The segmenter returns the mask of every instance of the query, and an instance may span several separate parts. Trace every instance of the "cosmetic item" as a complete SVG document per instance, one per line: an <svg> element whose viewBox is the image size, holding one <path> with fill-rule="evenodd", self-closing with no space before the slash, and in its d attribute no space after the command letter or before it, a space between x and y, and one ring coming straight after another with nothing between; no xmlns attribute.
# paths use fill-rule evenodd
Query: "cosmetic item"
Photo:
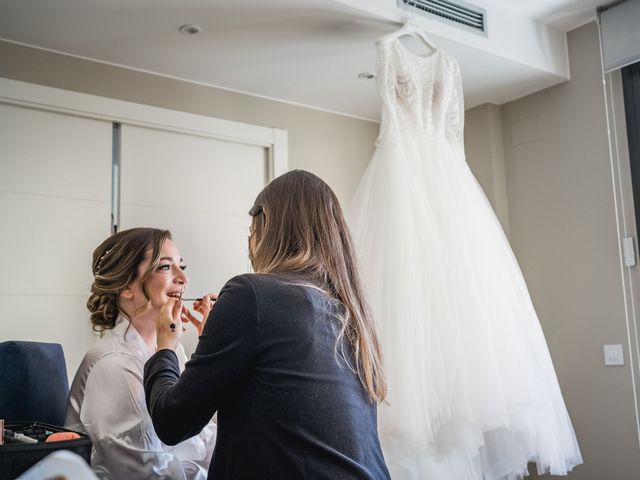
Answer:
<svg viewBox="0 0 640 480"><path fill-rule="evenodd" d="M46 443L61 441L66 441L81 438L79 434L74 432L66 431L64 432L60 432L54 433L48 437L45 442Z"/></svg>
<svg viewBox="0 0 640 480"><path fill-rule="evenodd" d="M200 301L202 300L202 296L201 298L184 298L181 300L186 301ZM213 303L218 299L213 298L211 298L211 303Z"/></svg>
<svg viewBox="0 0 640 480"><path fill-rule="evenodd" d="M3 429L4 435L7 442L16 443L14 442L23 443L28 443L32 444L34 443L38 443L38 440L25 435L20 433L17 433L9 429Z"/></svg>

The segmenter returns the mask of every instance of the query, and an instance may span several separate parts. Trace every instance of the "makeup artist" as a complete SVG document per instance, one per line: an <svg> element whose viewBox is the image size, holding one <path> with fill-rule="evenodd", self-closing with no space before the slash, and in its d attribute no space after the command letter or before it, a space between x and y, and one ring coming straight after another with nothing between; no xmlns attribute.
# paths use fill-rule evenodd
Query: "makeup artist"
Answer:
<svg viewBox="0 0 640 480"><path fill-rule="evenodd" d="M225 285L207 322L195 352L182 373L176 351L182 331L169 328L180 320L182 302L172 299L161 309L156 321L158 350L146 363L144 381L147 403L158 437L167 444L175 444L197 435L217 411L218 415L218 438L208 478L218 480L267 479L389 479L380 446L376 426L377 404L384 399L386 389L377 334L363 294L351 239L336 196L320 178L298 169L275 179L259 194L251 211L252 221L249 239L250 259L256 273L237 276Z"/></svg>
<svg viewBox="0 0 640 480"><path fill-rule="evenodd" d="M216 425L206 421L200 434L172 446L164 445L155 433L146 407L142 380L144 363L156 350L156 335L155 320L162 306L172 298L180 297L188 280L179 250L172 240L169 231L150 228L136 228L115 233L94 250L92 268L94 279L87 304L94 330L103 334L85 355L71 386L65 424L66 428L87 432L93 443L91 466L99 478L122 479L178 479L205 480L215 441ZM193 323L200 332L204 323L184 308L176 312L177 328L182 333L183 322ZM186 358L182 345L174 343L175 368L183 370ZM210 310L209 295L193 306L205 319Z"/></svg>

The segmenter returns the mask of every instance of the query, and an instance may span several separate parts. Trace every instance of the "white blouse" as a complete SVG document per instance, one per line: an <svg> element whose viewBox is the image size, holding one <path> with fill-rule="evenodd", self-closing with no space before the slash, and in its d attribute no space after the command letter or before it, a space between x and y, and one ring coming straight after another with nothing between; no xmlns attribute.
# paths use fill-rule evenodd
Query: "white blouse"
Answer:
<svg viewBox="0 0 640 480"><path fill-rule="evenodd" d="M86 354L75 376L70 390L65 423L65 428L88 433L93 443L91 458L92 467L99 478L115 479L141 479L145 478L204 480L207 476L207 472L215 444L216 425L212 422L198 435L174 446L168 446L162 443L156 434L146 407L143 380L144 364L152 355L142 337L126 318L119 316L113 329L107 331L104 335ZM176 350L182 372L187 359L183 348L180 344Z"/></svg>

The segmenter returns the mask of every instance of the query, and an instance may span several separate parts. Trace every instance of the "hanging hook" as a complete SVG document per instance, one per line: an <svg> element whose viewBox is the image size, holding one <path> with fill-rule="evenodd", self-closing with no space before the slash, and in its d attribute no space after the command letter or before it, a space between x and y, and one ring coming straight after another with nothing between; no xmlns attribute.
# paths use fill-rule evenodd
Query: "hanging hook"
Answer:
<svg viewBox="0 0 640 480"><path fill-rule="evenodd" d="M416 2L411 0L409 0L406 4L411 8L407 9L409 10L409 17L407 21L407 24L414 26L416 25L415 17L417 6Z"/></svg>

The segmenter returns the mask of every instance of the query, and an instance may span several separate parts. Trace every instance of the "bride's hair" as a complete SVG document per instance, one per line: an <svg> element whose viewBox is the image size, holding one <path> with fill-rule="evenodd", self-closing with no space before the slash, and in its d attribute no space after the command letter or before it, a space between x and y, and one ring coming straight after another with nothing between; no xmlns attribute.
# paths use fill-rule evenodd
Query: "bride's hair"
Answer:
<svg viewBox="0 0 640 480"><path fill-rule="evenodd" d="M87 302L87 307L91 314L91 321L94 331L100 332L114 328L119 311L118 296L124 290L138 277L138 269L145 259L150 258L150 264L140 277L144 294L147 296L145 283L158 266L162 246L167 239L171 239L170 231L151 228L134 228L119 232L107 238L93 252L92 270L94 278L91 288L91 294Z"/></svg>
<svg viewBox="0 0 640 480"><path fill-rule="evenodd" d="M356 370L361 382L373 401L382 402L386 394L386 383L383 370L382 352L370 310L366 301L357 265L355 253L350 234L339 203L334 193L326 183L316 176L303 170L294 170L275 179L261 191L249 213L252 217L251 235L256 237L250 257L254 270L259 273L276 273L295 272L304 273L320 284L325 291L344 306L338 342L345 336L351 344L355 353Z"/></svg>

